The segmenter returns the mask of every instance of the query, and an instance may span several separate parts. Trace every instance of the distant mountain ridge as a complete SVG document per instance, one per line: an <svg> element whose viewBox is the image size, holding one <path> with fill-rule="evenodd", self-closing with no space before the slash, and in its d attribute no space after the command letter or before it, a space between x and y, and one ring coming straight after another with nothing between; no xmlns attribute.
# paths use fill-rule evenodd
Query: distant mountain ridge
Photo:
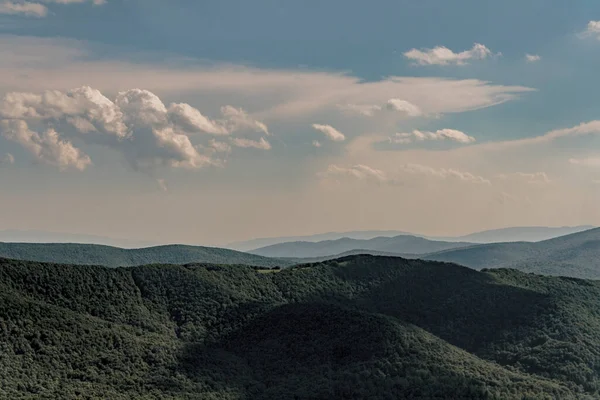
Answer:
<svg viewBox="0 0 600 400"><path fill-rule="evenodd" d="M330 241L312 242L294 242L278 244L257 249L250 252L262 256L279 258L284 257L309 258L330 256L343 254L358 249L371 251L375 251L380 253L411 254L424 254L461 247L469 246L473 243L435 241L423 238L407 235L400 235L393 237L378 237L366 240L361 240L345 238Z"/></svg>
<svg viewBox="0 0 600 400"><path fill-rule="evenodd" d="M240 264L269 267L286 265L292 263L227 249L209 247L178 245L157 246L137 249L126 249L102 245L86 244L62 243L0 243L0 258L66 264L91 265L99 265L113 267L132 266L150 264L176 264L199 263L228 264Z"/></svg>
<svg viewBox="0 0 600 400"><path fill-rule="evenodd" d="M65 233L36 230L22 230L10 229L8 230L0 230L0 242L21 243L68 243L93 244L118 247L123 248L138 248L149 247L159 245L155 242L130 239L117 238L95 235L83 234Z"/></svg>
<svg viewBox="0 0 600 400"><path fill-rule="evenodd" d="M591 225L582 225L580 226L548 227L511 227L481 231L461 236L430 236L403 231L393 230L375 230L340 232L331 232L312 235L262 238L230 243L224 247L240 251L250 251L277 244L291 242L316 242L346 238L361 240L367 240L379 237L393 237L403 235L408 235L438 241L483 243L529 241L535 242L595 228Z"/></svg>

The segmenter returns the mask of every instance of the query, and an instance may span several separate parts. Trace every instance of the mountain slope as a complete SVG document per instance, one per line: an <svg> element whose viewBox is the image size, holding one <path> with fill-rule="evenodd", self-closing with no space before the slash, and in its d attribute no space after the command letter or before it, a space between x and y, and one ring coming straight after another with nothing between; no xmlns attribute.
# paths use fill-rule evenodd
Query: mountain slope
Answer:
<svg viewBox="0 0 600 400"><path fill-rule="evenodd" d="M478 232L458 237L439 239L451 241L453 240L477 243L521 242L536 242L550 239L562 236L580 232L594 228L594 226L588 225L583 226L565 227L514 227L497 229Z"/></svg>
<svg viewBox="0 0 600 400"><path fill-rule="evenodd" d="M331 256L359 249L381 252L399 254L423 254L472 245L470 243L458 242L448 242L434 241L418 237L407 235L401 235L389 238L387 237L379 237L367 240L360 240L345 238L331 241L311 242L294 242L278 244L261 248L251 251L251 253L267 257L276 257L280 258L287 257L301 258L322 257Z"/></svg>
<svg viewBox="0 0 600 400"><path fill-rule="evenodd" d="M532 272L550 275L561 275L581 278L600 279L600 228L589 230L535 243L500 243L480 245L434 253L422 257L426 259L458 263L475 269L509 267L528 272Z"/></svg>
<svg viewBox="0 0 600 400"><path fill-rule="evenodd" d="M223 264L241 264L261 266L276 266L286 265L284 261L271 259L251 254L225 249L196 246L174 245L159 246L137 249L125 249L101 245L62 243L41 244L37 243L0 243L0 257L14 259L68 264L89 265L102 265L112 267L161 263L166 264L182 264L196 262Z"/></svg>
<svg viewBox="0 0 600 400"><path fill-rule="evenodd" d="M354 256L326 262L300 266L264 275L250 268L209 265L165 266L160 265L126 268L81 267L14 261L0 262L0 398L90 398L337 399L367 398L512 399L590 399L598 397L600 386L600 283L573 279L535 276L513 270L475 271L456 265L388 257Z"/></svg>

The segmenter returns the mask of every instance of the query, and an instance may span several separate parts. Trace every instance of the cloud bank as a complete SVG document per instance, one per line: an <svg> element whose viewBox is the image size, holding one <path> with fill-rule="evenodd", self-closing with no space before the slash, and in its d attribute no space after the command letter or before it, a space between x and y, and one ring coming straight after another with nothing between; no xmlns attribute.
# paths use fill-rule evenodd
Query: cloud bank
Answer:
<svg viewBox="0 0 600 400"><path fill-rule="evenodd" d="M238 147L254 147L267 150L272 147L263 137L256 141L242 137L231 137L237 133L245 135L255 132L262 134L269 133L266 125L254 119L244 110L225 105L221 110L221 118L213 120L205 116L197 109L186 103L172 103L167 107L158 96L148 90L134 89L119 92L114 101L92 87L82 87L66 92L56 91L46 91L40 94L23 92L8 93L0 103L0 134L7 139L18 143L39 161L62 169L73 168L82 170L91 165L91 158L75 145L73 141L104 146L119 151L134 168L143 169L161 166L196 169L209 165L220 165L222 161L215 157L215 153L227 153L230 149L228 144L214 141L214 137L229 136L232 144Z"/></svg>

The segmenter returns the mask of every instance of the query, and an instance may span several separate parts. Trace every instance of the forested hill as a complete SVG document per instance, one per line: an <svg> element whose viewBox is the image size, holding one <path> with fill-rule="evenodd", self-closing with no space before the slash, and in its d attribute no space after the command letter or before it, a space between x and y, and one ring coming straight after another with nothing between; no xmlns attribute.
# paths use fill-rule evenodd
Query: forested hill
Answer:
<svg viewBox="0 0 600 400"><path fill-rule="evenodd" d="M6 243L0 242L0 258L69 264L88 265L100 265L112 267L154 264L183 264L196 262L222 264L242 264L260 266L283 266L291 263L227 249L196 246L176 245L159 246L136 249L125 249L109 246L89 244L54 243L47 244L31 243Z"/></svg>
<svg viewBox="0 0 600 400"><path fill-rule="evenodd" d="M332 261L295 267L275 273L248 267L201 264L181 266L150 266L111 269L0 260L0 398L223 399L581 399L600 397L600 283L573 279L536 276L512 270L476 271L450 264L386 257L354 256Z"/></svg>

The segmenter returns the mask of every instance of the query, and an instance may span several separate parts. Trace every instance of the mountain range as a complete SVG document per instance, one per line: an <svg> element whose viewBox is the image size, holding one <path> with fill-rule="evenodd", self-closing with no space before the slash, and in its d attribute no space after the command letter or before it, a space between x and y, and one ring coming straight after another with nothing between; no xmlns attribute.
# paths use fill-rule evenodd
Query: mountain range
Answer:
<svg viewBox="0 0 600 400"><path fill-rule="evenodd" d="M83 267L0 259L0 398L223 399L500 399L594 399L600 397L600 283L578 279L539 276L510 269L478 271L448 263L362 255L293 267L274 274L248 267L204 264L144 266L127 268Z"/></svg>
<svg viewBox="0 0 600 400"><path fill-rule="evenodd" d="M379 237L414 236L436 241L482 243L528 241L541 241L594 228L591 224L571 227L512 227L482 231L462 236L427 236L403 231L389 230L354 231L346 232L332 232L313 235L266 238L230 243L225 247L241 251L250 251L277 244L291 242L309 242L332 241L345 238L360 240L367 240Z"/></svg>

